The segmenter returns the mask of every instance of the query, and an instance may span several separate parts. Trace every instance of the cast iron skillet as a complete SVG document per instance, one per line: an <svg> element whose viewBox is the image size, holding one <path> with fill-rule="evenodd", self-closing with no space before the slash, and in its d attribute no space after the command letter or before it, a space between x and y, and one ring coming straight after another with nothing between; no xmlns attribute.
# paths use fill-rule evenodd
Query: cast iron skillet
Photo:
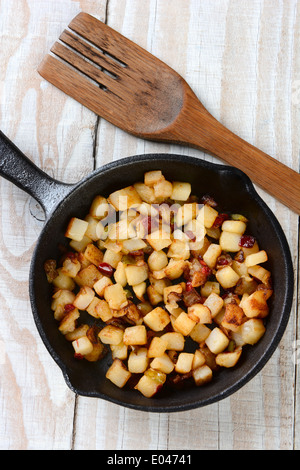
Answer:
<svg viewBox="0 0 300 470"><path fill-rule="evenodd" d="M30 268L29 289L31 303L34 319L41 338L53 358L61 369L67 384L74 392L80 395L101 398L129 408L153 412L176 412L195 408L210 404L228 396L239 389L261 370L275 350L284 332L289 318L293 293L293 272L290 251L286 238L275 216L258 195L248 177L241 171L231 167L212 164L198 159L180 155L157 154L143 155L125 158L106 165L74 185L68 185L52 179L38 168L15 146L0 132L0 175L8 179L35 198L42 206L46 215L46 221L36 245ZM238 364L235 368L218 372L210 383L202 387L196 387L180 390L168 390L158 398L147 399L135 390L119 389L104 377L111 359L108 354L104 360L94 363L74 359L72 346L59 332L50 307L51 295L51 288L47 282L43 267L44 261L49 258L58 258L58 243L65 243L64 232L71 216L84 217L87 213L93 198L98 194L106 196L113 191L142 180L144 171L160 169L168 180L177 180L188 181L192 184L192 193L200 196L207 193L214 197L224 212L243 213L249 220L249 231L259 240L260 246L267 250L270 258L266 267L272 271L274 290L271 303L271 312L267 320L266 333L256 345L245 348Z"/></svg>

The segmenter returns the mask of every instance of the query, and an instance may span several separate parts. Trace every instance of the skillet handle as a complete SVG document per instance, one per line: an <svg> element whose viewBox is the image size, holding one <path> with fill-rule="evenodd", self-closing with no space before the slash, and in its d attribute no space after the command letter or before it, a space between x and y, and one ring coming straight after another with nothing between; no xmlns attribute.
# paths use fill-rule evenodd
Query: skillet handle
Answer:
<svg viewBox="0 0 300 470"><path fill-rule="evenodd" d="M40 169L30 160L0 131L0 175L11 182L30 195L41 205L47 218L55 207L63 200L70 191L73 185L62 183L52 178Z"/></svg>

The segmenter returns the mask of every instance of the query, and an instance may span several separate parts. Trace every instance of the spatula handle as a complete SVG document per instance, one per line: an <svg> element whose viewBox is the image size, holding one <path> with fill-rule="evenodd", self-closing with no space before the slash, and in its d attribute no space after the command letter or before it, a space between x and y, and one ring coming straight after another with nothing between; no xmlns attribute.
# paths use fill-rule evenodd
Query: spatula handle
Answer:
<svg viewBox="0 0 300 470"><path fill-rule="evenodd" d="M245 172L254 182L296 213L300 215L300 174L245 141L230 131L220 123L212 116L208 112L200 103L198 106L190 107L185 114L185 118L182 124L182 131L181 133L177 122L176 130L180 132L179 140L194 147L209 153L234 166Z"/></svg>

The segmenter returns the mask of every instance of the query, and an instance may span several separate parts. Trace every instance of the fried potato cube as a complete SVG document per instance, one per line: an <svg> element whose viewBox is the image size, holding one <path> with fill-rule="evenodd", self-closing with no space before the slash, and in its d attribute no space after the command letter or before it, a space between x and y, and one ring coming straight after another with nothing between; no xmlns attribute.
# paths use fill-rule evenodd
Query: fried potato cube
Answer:
<svg viewBox="0 0 300 470"><path fill-rule="evenodd" d="M169 303L169 294L171 294L173 292L179 294L181 294L183 291L183 286L180 282L180 284L172 285L168 286L163 289L163 299L165 304Z"/></svg>
<svg viewBox="0 0 300 470"><path fill-rule="evenodd" d="M144 395L146 398L150 398L154 396L162 387L166 379L166 375L162 372L153 370L152 369L148 369L141 378L137 384L134 388ZM157 374L154 373L157 372Z"/></svg>
<svg viewBox="0 0 300 470"><path fill-rule="evenodd" d="M55 311L60 306L64 309L65 304L73 304L74 298L75 300L75 295L72 291L65 289L59 289L53 294L52 299L53 299L51 303L51 310Z"/></svg>
<svg viewBox="0 0 300 470"><path fill-rule="evenodd" d="M84 356L87 354L91 353L93 349L93 345L87 336L83 336L73 341L72 344L76 354L80 354L80 355Z"/></svg>
<svg viewBox="0 0 300 470"><path fill-rule="evenodd" d="M203 261L212 269L214 268L217 262L218 257L221 255L222 251L222 249L219 244L213 244L212 242L204 254L203 257Z"/></svg>
<svg viewBox="0 0 300 470"><path fill-rule="evenodd" d="M58 329L64 335L66 334L74 331L76 327L76 320L79 318L80 314L79 309L75 308L72 310L64 316L60 322Z"/></svg>
<svg viewBox="0 0 300 470"><path fill-rule="evenodd" d="M184 260L176 260L172 258L171 258L166 268L164 268L165 277L166 277L171 280L177 279L178 278L183 274L185 266L186 266L186 261Z"/></svg>
<svg viewBox="0 0 300 470"><path fill-rule="evenodd" d="M166 374L168 374L172 372L175 366L175 365L168 355L165 352L164 354L158 357L156 357L151 361L150 366L152 369L157 370Z"/></svg>
<svg viewBox="0 0 300 470"><path fill-rule="evenodd" d="M212 323L212 319L211 312L209 308L203 304L199 303L196 303L189 307L188 308L188 317L197 323L207 324Z"/></svg>
<svg viewBox="0 0 300 470"><path fill-rule="evenodd" d="M147 331L144 325L134 325L136 326L127 327L124 332L123 341L124 344L128 346L133 345L145 345L147 342Z"/></svg>
<svg viewBox="0 0 300 470"><path fill-rule="evenodd" d="M173 192L173 187L172 183L164 179L155 183L153 187L154 190L155 198L165 200L171 197Z"/></svg>
<svg viewBox="0 0 300 470"><path fill-rule="evenodd" d="M75 283L73 279L69 276L65 274L64 275L63 268L58 268L57 271L58 275L56 276L52 282L53 286L59 289L68 290L72 291L75 287Z"/></svg>
<svg viewBox="0 0 300 470"><path fill-rule="evenodd" d="M98 335L100 340L103 344L117 345L121 343L123 339L124 331L123 329L118 327L114 325L109 324L102 328Z"/></svg>
<svg viewBox="0 0 300 470"><path fill-rule="evenodd" d="M205 364L205 356L199 349L195 351L192 363L192 369L196 369L199 367L200 367Z"/></svg>
<svg viewBox="0 0 300 470"><path fill-rule="evenodd" d="M240 234L232 232L222 231L220 237L219 242L220 246L223 251L232 252L238 252L241 248L239 245L240 240L241 236Z"/></svg>
<svg viewBox="0 0 300 470"><path fill-rule="evenodd" d="M212 207L206 204L199 210L199 212L197 218L198 220L202 221L203 225L207 228L211 228L213 225L218 215L218 211L217 211Z"/></svg>
<svg viewBox="0 0 300 470"><path fill-rule="evenodd" d="M265 250L260 250L259 252L251 254L246 257L245 263L248 268L265 262L269 259Z"/></svg>
<svg viewBox="0 0 300 470"><path fill-rule="evenodd" d="M128 209L134 205L141 204L142 200L138 193L134 187L135 186L129 186L127 187L116 191L110 194L108 198L108 202L114 207L116 211L123 211Z"/></svg>
<svg viewBox="0 0 300 470"><path fill-rule="evenodd" d="M206 339L209 335L211 331L207 326L201 323L197 323L193 328L190 333L189 335L195 342L200 343L206 340Z"/></svg>
<svg viewBox="0 0 300 470"><path fill-rule="evenodd" d="M161 251L154 251L149 255L148 260L148 265L150 270L153 271L157 271L162 269L167 266L169 260L168 259L167 255L164 251L160 250Z"/></svg>
<svg viewBox="0 0 300 470"><path fill-rule="evenodd" d="M167 346L166 349L169 350L179 351L183 351L185 343L185 338L183 334L179 332L168 332L159 337L163 340L167 342Z"/></svg>
<svg viewBox="0 0 300 470"><path fill-rule="evenodd" d="M107 370L106 374L106 378L110 380L115 385L120 388L123 388L131 376L132 374L128 371L126 367L120 359L116 358L113 362L109 369Z"/></svg>
<svg viewBox="0 0 300 470"><path fill-rule="evenodd" d="M75 278L78 273L81 269L81 264L79 260L75 258L69 258L67 257L63 262L62 268L61 269L61 273L62 273L73 278Z"/></svg>
<svg viewBox="0 0 300 470"><path fill-rule="evenodd" d="M103 257L103 262L110 264L114 269L116 269L119 262L121 261L122 257L122 253L120 252L116 252L112 250L108 249L106 249L106 250Z"/></svg>
<svg viewBox="0 0 300 470"><path fill-rule="evenodd" d="M146 291L151 305L154 306L158 304L163 301L163 296L159 293L156 290L153 285L151 285L146 288Z"/></svg>
<svg viewBox="0 0 300 470"><path fill-rule="evenodd" d="M144 174L144 181L145 185L150 186L152 186L158 182L164 180L164 177L161 171L162 170L151 170L153 171L149 171Z"/></svg>
<svg viewBox="0 0 300 470"><path fill-rule="evenodd" d="M227 352L219 353L216 357L216 361L217 365L228 368L233 367L236 365L240 357L242 352L242 348L240 347L233 350L235 351L230 352L226 351Z"/></svg>
<svg viewBox="0 0 300 470"><path fill-rule="evenodd" d="M148 279L148 267L147 263L144 264L140 266L136 265L127 265L125 266L125 270L127 281L127 282L130 286L134 286L143 282Z"/></svg>
<svg viewBox="0 0 300 470"><path fill-rule="evenodd" d="M150 204L154 203L156 199L154 188L149 186L141 182L139 182L134 184L134 187L136 191L142 200L143 201Z"/></svg>
<svg viewBox="0 0 300 470"><path fill-rule="evenodd" d="M244 312L247 317L251 318L255 317L260 318L265 318L269 312L269 308L267 304L265 293L263 290L257 290L243 300L242 307Z"/></svg>
<svg viewBox="0 0 300 470"><path fill-rule="evenodd" d="M154 231L147 235L146 239L151 246L155 251L160 251L172 244L172 241L169 234L165 231L161 229L159 229Z"/></svg>
<svg viewBox="0 0 300 470"><path fill-rule="evenodd" d="M87 286L82 286L84 287L81 287L75 298L73 302L73 305L77 308L81 310L85 310L89 305L92 301L95 295L95 291L91 288Z"/></svg>
<svg viewBox="0 0 300 470"><path fill-rule="evenodd" d="M247 321L241 325L241 332L242 338L245 342L246 344L250 344L252 345L258 342L260 338L264 335L265 331L266 330L262 320L257 318L252 318Z"/></svg>
<svg viewBox="0 0 300 470"><path fill-rule="evenodd" d="M128 368L129 372L134 373L143 373L148 368L149 360L147 354L147 348L139 348L138 350L130 352L128 360Z"/></svg>
<svg viewBox="0 0 300 470"><path fill-rule="evenodd" d="M93 287L96 292L100 297L104 297L104 293L106 288L109 286L113 285L113 284L112 280L108 277L107 276L103 276L103 277L93 284Z"/></svg>
<svg viewBox="0 0 300 470"><path fill-rule="evenodd" d="M144 300L144 296L146 293L147 288L147 284L146 282L142 282L133 286L132 287L134 293L139 300L142 301Z"/></svg>
<svg viewBox="0 0 300 470"><path fill-rule="evenodd" d="M162 308L160 307L156 307L156 308L149 312L143 319L144 323L150 328L155 331L162 331L170 322L170 317L168 313Z"/></svg>
<svg viewBox="0 0 300 470"><path fill-rule="evenodd" d="M86 324L82 324L73 330L73 331L66 334L65 335L66 340L71 342L83 336L86 336L88 331L90 327Z"/></svg>
<svg viewBox="0 0 300 470"><path fill-rule="evenodd" d="M183 373L184 374L189 372L192 370L192 366L194 357L194 354L185 352L181 352L178 356L178 358L175 367L175 371L179 373Z"/></svg>
<svg viewBox="0 0 300 470"><path fill-rule="evenodd" d="M159 357L163 355L164 354L166 350L168 345L168 341L165 339L161 337L153 337L149 346L147 354L149 358Z"/></svg>
<svg viewBox="0 0 300 470"><path fill-rule="evenodd" d="M69 244L72 249L80 253L84 251L88 244L92 242L92 239L86 235L84 235L82 239L83 240L78 241L74 240L71 240Z"/></svg>
<svg viewBox="0 0 300 470"><path fill-rule="evenodd" d="M229 266L227 266L216 271L216 278L217 280L221 285L224 289L227 289L235 286L240 278L238 274Z"/></svg>
<svg viewBox="0 0 300 470"><path fill-rule="evenodd" d="M213 375L212 371L208 365L204 364L204 365L193 370L192 374L196 385L201 386L211 381L213 376Z"/></svg>
<svg viewBox="0 0 300 470"><path fill-rule="evenodd" d="M171 197L172 200L179 201L185 201L189 198L191 191L191 184L187 182L177 182L177 181L172 183L173 185Z"/></svg>
<svg viewBox="0 0 300 470"><path fill-rule="evenodd" d="M245 232L246 228L246 223L242 221L232 220L227 220L223 222L222 227L222 231L230 232L235 233L242 235Z"/></svg>
<svg viewBox="0 0 300 470"><path fill-rule="evenodd" d="M191 220L196 218L199 212L199 205L196 203L186 203L179 207L175 217L176 226L179 227L185 225L191 221Z"/></svg>
<svg viewBox="0 0 300 470"><path fill-rule="evenodd" d="M187 260L190 256L190 250L188 242L177 239L173 240L173 241L169 247L167 254L168 257L171 258L178 260Z"/></svg>
<svg viewBox="0 0 300 470"><path fill-rule="evenodd" d="M110 347L112 354L112 358L115 359L117 358L121 360L126 360L128 355L128 346L121 342L120 344L116 345L110 345Z"/></svg>
<svg viewBox="0 0 300 470"><path fill-rule="evenodd" d="M208 281L202 286L201 287L201 296L206 297L210 297L208 296L212 293L214 293L218 295L220 294L220 285L218 282L212 281Z"/></svg>
<svg viewBox="0 0 300 470"><path fill-rule="evenodd" d="M76 283L80 286L84 286L93 287L95 283L103 277L102 275L96 267L95 265L91 264L86 267L80 270L77 275L74 279Z"/></svg>
<svg viewBox="0 0 300 470"><path fill-rule="evenodd" d="M92 202L91 206L89 211L90 215L98 219L102 219L108 215L110 208L110 206L106 198L100 195L97 195Z"/></svg>
<svg viewBox="0 0 300 470"><path fill-rule="evenodd" d="M229 343L229 339L221 329L217 327L215 327L211 332L209 336L206 338L205 342L209 349L212 353L217 354L221 352L225 349L226 349Z"/></svg>
<svg viewBox="0 0 300 470"><path fill-rule="evenodd" d="M176 319L173 324L174 328L176 331L181 333L185 336L188 336L191 332L196 323L196 321L195 321L190 318L189 317L186 312L182 312Z"/></svg>
<svg viewBox="0 0 300 470"><path fill-rule="evenodd" d="M261 266L257 265L253 266L248 267L248 273L256 279L260 280L262 283L268 286L270 286L271 282L271 275L270 271L267 270Z"/></svg>
<svg viewBox="0 0 300 470"><path fill-rule="evenodd" d="M114 310L119 310L128 305L128 300L126 294L126 293L123 288L120 284L116 283L117 284L108 285L104 290L104 297L106 301L107 301L110 308Z"/></svg>
<svg viewBox="0 0 300 470"><path fill-rule="evenodd" d="M102 251L97 248L93 243L89 243L91 244L88 244L84 252L84 255L86 259L96 266L100 266L98 265L101 264L103 260L103 255Z"/></svg>
<svg viewBox="0 0 300 470"><path fill-rule="evenodd" d="M204 302L204 304L203 305L208 307L211 313L212 318L213 318L219 313L222 308L224 304L224 300L217 294L213 292L211 292Z"/></svg>
<svg viewBox="0 0 300 470"><path fill-rule="evenodd" d="M89 314L95 318L100 318L103 322L107 322L109 320L113 317L113 314L107 302L103 299L99 299L99 298L95 296L91 302L86 309L86 310Z"/></svg>
<svg viewBox="0 0 300 470"><path fill-rule="evenodd" d="M117 265L116 269L114 273L114 278L116 282L117 283L118 283L123 287L125 287L127 284L127 280L125 268L125 264L124 263L120 261Z"/></svg>
<svg viewBox="0 0 300 470"><path fill-rule="evenodd" d="M81 241L88 227L88 222L78 218L74 217L73 216L69 222L69 223L65 232L66 237L76 241Z"/></svg>
<svg viewBox="0 0 300 470"><path fill-rule="evenodd" d="M221 326L232 331L237 331L240 326L245 320L245 315L243 310L240 306L235 303L228 303L225 308L225 313L221 323Z"/></svg>

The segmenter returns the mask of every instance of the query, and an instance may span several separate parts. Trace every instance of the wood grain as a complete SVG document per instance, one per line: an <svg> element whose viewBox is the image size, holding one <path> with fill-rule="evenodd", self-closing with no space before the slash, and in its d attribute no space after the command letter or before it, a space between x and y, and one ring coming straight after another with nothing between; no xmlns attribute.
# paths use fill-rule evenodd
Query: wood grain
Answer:
<svg viewBox="0 0 300 470"><path fill-rule="evenodd" d="M247 141L295 170L299 171L300 103L297 99L300 61L300 3L296 0L255 0L251 2L244 0L145 0L33 0L21 3L17 0L0 0L1 85L0 110L1 129L38 165L50 174L66 182L76 181L96 167L116 159L146 152L167 152L187 154L219 163L219 159L190 147L146 141L127 134L85 108L40 78L36 70L42 59L74 16L82 10L92 14L151 52L172 67L185 78L210 113L224 125ZM258 187L258 191L280 221L290 245L295 269L295 296L290 321L279 347L268 363L256 377L231 397L202 409L173 414L138 413L100 400L74 396L65 383L59 370L41 342L33 321L28 296L28 273L32 251L42 226L43 214L33 200L6 181L0 179L0 316L1 320L0 347L0 449L168 449L172 450L205 449L300 449L299 390L299 363L293 355L293 346L299 335L298 301L299 245L298 217L277 200Z"/></svg>

